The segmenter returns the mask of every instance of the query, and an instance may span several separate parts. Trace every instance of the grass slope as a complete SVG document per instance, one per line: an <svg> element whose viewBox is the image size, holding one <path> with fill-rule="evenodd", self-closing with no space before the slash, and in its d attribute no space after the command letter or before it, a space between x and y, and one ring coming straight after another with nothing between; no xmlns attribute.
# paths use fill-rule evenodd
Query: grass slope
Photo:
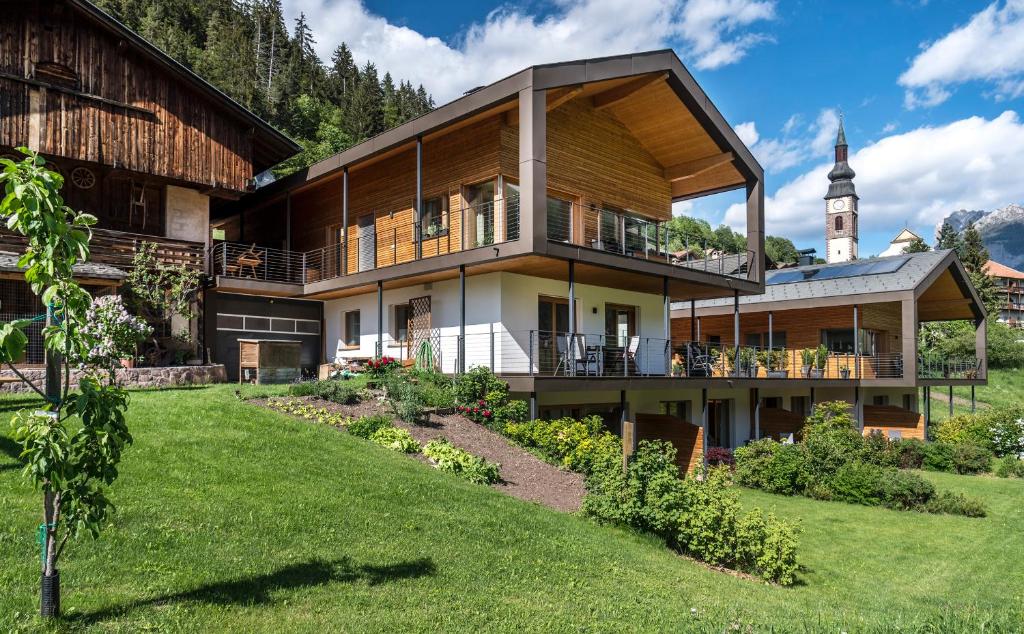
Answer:
<svg viewBox="0 0 1024 634"><path fill-rule="evenodd" d="M990 517L975 519L898 512L743 491L744 504L768 507L785 516L802 518L801 561L807 568L798 587L781 588L717 573L674 555L655 540L548 510L442 474L422 463L330 429L296 421L236 400L232 387L134 393L129 417L135 439L111 496L120 511L99 541L77 541L61 568L67 619L58 629L210 631L720 631L733 622L776 631L900 631L1015 630L1024 616L1024 482L930 474L935 483L985 498ZM39 496L22 483L10 440L0 437L0 631L37 629L38 549L34 542Z"/></svg>
<svg viewBox="0 0 1024 634"><path fill-rule="evenodd" d="M986 406L997 407L1020 405L1024 390L1024 370L1000 369L991 369L988 375L988 385L975 387L976 398L979 408ZM948 388L932 387L932 422L940 422L948 419ZM954 414L970 413L970 387L954 387L954 397L959 397L963 401L954 400ZM937 395L941 395L943 400L939 399Z"/></svg>

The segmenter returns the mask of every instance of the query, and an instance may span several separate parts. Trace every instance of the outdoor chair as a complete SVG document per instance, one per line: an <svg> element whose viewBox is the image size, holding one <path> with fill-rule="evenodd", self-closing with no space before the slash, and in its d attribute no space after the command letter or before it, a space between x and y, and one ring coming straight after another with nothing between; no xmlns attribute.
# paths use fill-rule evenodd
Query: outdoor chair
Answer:
<svg viewBox="0 0 1024 634"><path fill-rule="evenodd" d="M555 341L556 352L558 356L558 362L553 373L554 375L558 375L559 371L563 371L567 376L570 371L568 344L568 336L563 337L556 334L553 337Z"/></svg>
<svg viewBox="0 0 1024 634"><path fill-rule="evenodd" d="M236 259L238 266L240 272L248 268L253 279L258 278L257 267L263 264L263 259L257 251L255 242L248 250L240 254Z"/></svg>
<svg viewBox="0 0 1024 634"><path fill-rule="evenodd" d="M625 363L627 364L626 369L628 371L630 362L636 373L639 373L638 352L640 345L640 336L633 336L629 338L628 344L623 353Z"/></svg>
<svg viewBox="0 0 1024 634"><path fill-rule="evenodd" d="M697 344L691 343L687 345L687 376L692 377L709 377L713 375L714 367L714 359Z"/></svg>
<svg viewBox="0 0 1024 634"><path fill-rule="evenodd" d="M574 335L567 335L570 339L569 345L572 359L574 359L574 374L580 374L581 373L587 376L600 376L600 369L599 356L596 348L587 346L585 335L579 334Z"/></svg>

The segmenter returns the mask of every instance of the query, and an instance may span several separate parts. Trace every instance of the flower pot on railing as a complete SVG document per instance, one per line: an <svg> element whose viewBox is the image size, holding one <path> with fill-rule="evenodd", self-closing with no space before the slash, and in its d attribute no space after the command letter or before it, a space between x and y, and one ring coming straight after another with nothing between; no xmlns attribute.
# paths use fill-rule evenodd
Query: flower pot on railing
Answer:
<svg viewBox="0 0 1024 634"><path fill-rule="evenodd" d="M767 378L774 379L783 379L788 378L789 370L780 370L767 370Z"/></svg>
<svg viewBox="0 0 1024 634"><path fill-rule="evenodd" d="M846 380L850 379L850 369L847 367L841 367L839 370L841 379Z"/></svg>
<svg viewBox="0 0 1024 634"><path fill-rule="evenodd" d="M808 378L815 379L820 379L824 378L825 374L825 370L820 368L810 368L808 372Z"/></svg>

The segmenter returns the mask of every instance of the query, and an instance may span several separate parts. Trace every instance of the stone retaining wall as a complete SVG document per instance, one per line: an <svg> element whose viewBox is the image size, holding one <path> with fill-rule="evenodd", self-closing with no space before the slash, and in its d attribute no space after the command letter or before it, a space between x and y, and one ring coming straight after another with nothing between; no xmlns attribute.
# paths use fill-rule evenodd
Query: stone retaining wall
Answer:
<svg viewBox="0 0 1024 634"><path fill-rule="evenodd" d="M133 388L162 387L219 383L226 382L226 374L224 364L215 365L131 368L118 370L118 377L125 387ZM45 377L43 368L22 369L22 374L41 390ZM13 392L18 393L30 391L29 386L21 382L0 383L0 392ZM81 371L74 370L71 374L71 385L76 385ZM1 377L15 377L14 373L8 369L0 372Z"/></svg>

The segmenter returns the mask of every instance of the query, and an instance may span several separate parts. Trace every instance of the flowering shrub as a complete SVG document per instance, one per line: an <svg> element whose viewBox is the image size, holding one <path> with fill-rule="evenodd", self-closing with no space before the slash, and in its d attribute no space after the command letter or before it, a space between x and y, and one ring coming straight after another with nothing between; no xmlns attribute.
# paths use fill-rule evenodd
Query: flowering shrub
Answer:
<svg viewBox="0 0 1024 634"><path fill-rule="evenodd" d="M375 377L385 376L398 368L400 364L398 360L389 356L383 356L371 359L366 363L367 373Z"/></svg>
<svg viewBox="0 0 1024 634"><path fill-rule="evenodd" d="M735 459L732 450L728 448L718 447L709 447L705 455L706 462L710 466L726 466L732 468L735 466Z"/></svg>
<svg viewBox="0 0 1024 634"><path fill-rule="evenodd" d="M493 420L494 412L488 405L486 400L482 399L470 405L458 405L455 410L475 422L482 424L487 425Z"/></svg>
<svg viewBox="0 0 1024 634"><path fill-rule="evenodd" d="M1024 457L1024 407L1011 407L1009 408L997 408L987 412L986 416L990 429L994 453L998 456L1011 456Z"/></svg>
<svg viewBox="0 0 1024 634"><path fill-rule="evenodd" d="M601 417L591 416L579 421L569 418L546 421L540 420L508 424L504 430L505 435L516 444L539 451L546 458L568 469L588 475L599 469L621 467L622 445L618 437L604 430Z"/></svg>
<svg viewBox="0 0 1024 634"><path fill-rule="evenodd" d="M121 359L135 358L137 343L149 336L152 330L144 321L128 313L120 296L114 295L106 295L95 299L87 310L85 320L81 328L81 333L88 343L89 349L80 361L85 364L102 366L108 368L116 366Z"/></svg>
<svg viewBox="0 0 1024 634"><path fill-rule="evenodd" d="M457 411L473 421L500 432L509 424L524 421L528 416L528 407L524 401L509 399L509 385L497 378L487 367L475 367L456 379L454 388Z"/></svg>

